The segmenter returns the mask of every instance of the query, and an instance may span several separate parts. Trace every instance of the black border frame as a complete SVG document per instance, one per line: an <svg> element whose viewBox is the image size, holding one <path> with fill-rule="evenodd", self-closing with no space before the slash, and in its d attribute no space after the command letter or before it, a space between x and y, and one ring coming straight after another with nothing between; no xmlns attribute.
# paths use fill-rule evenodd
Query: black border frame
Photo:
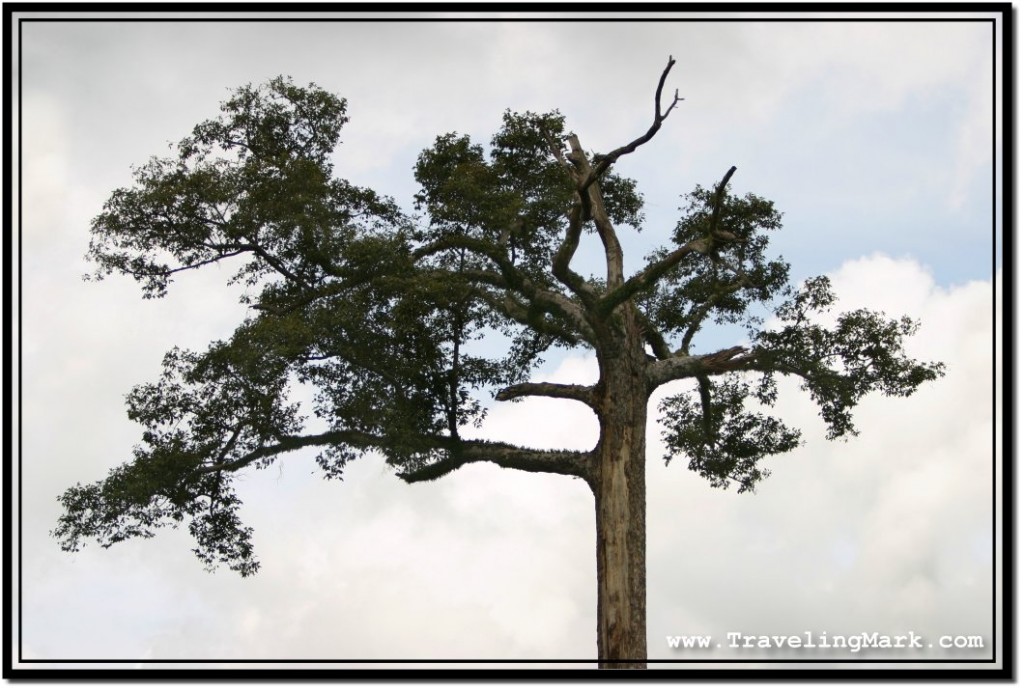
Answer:
<svg viewBox="0 0 1024 691"><path fill-rule="evenodd" d="M16 27L18 56L9 48L4 54L4 163L9 174L4 177L3 300L5 326L12 326L12 237L17 232L18 353L17 514L12 507L13 462L3 462L3 494L7 509L3 520L4 574L12 574L13 524L18 523L18 591L15 603L11 577L4 578L3 678L15 679L149 679L265 680L300 679L458 679L638 680L649 679L781 680L874 679L911 680L938 679L1010 680L1015 678L1015 538L1013 396L1015 326L1012 307L1015 286L1014 241L1015 122L1013 17L1011 3L754 3L663 3L596 4L587 8L573 3L507 3L478 6L447 2L420 5L412 3L356 3L341 5L300 2L243 6L218 3L154 3L142 7L112 3L29 3L3 4L3 31L10 47ZM1003 70L993 69L993 100L1001 87L1002 109L993 108L993 133L998 115L1002 115L1002 171L998 165L995 138L992 143L993 278L998 264L998 239L1003 239L1003 413L1002 494L998 496L993 474L993 555L997 556L997 505L1003 510L1001 568L993 561L993 605L992 658L979 659L739 659L735 660L647 658L649 662L676 663L679 669L636 670L623 674L596 669L516 668L521 664L595 663L597 659L264 659L62 659L30 660L23 657L19 633L17 663L107 665L144 663L161 666L144 669L92 668L14 668L14 624L21 630L21 396L22 266L21 247L22 205L19 185L17 218L12 218L13 201L12 172L21 178L21 28L24 22L70 21L135 22L145 21L230 22L383 21L420 13L465 12L467 17L412 17L411 21L488 21L488 12L529 12L539 16L505 21L651 21L666 13L798 13L805 16L726 17L697 15L679 21L828 21L831 13L873 13L870 17L836 17L831 21L983 21L993 24L993 63ZM4 395L3 435L13 455L11 349L3 357ZM258 669L269 664L391 664L408 666L391 668ZM509 665L491 669L430 669L433 665L455 663ZM1002 572L1002 638L997 637L997 574ZM186 669L162 666L180 665L253 664L249 669L195 667ZM544 17L554 13L601 14L614 12L632 15L612 17ZM306 13L310 17L230 16L254 12ZM811 669L744 668L745 664L809 665ZM1002 668L941 668L946 665L993 664L1001 654ZM83 17L78 14L131 11L132 17ZM13 114L18 113L16 173L13 158ZM327 17L324 14L370 12L374 17ZM925 664L940 668L895 669L892 665ZM192 17L160 17L151 15L170 12L196 14ZM922 12L967 16L919 17ZM723 665L715 668L685 669L694 664ZM52 15L15 18L15 12ZM969 17L983 13L999 15L999 22L989 17ZM821 668L825 664L848 664L854 667ZM998 413L996 392L993 388L993 413ZM11 90L16 67L18 92ZM993 363L997 358L997 341L993 339ZM998 442L993 425L993 454ZM860 668L874 663L884 668ZM17 604L16 623L11 614Z"/></svg>

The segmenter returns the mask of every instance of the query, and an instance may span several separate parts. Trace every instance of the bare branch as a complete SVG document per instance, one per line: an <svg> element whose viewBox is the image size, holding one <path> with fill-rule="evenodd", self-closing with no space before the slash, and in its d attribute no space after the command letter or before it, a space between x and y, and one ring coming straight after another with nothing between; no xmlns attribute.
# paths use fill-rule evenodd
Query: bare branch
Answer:
<svg viewBox="0 0 1024 691"><path fill-rule="evenodd" d="M575 167L580 178L586 180L577 189L581 207L581 223L592 218L605 250L608 286L613 289L621 285L623 278L623 257L622 250L613 226L605 209L602 196L595 177L593 177L591 165L576 135L570 135L568 139L571 148L569 159Z"/></svg>
<svg viewBox="0 0 1024 691"><path fill-rule="evenodd" d="M624 146L618 148L607 154L596 158L596 164L580 189L586 189L592 182L596 180L613 164L622 156L633 152L640 146L651 140L661 127L662 123L679 102L683 100L676 91L673 101L665 111L661 112L661 100L663 88L667 77L675 62L670 55L668 63L662 73L656 91L654 121L646 133Z"/></svg>
<svg viewBox="0 0 1024 691"><path fill-rule="evenodd" d="M661 114L661 97L668 74L676 62L672 56L669 56L669 60L659 80L655 96L655 117L656 121L661 121L665 119L669 113L681 99L678 95L678 90L676 90L673 102L665 112Z"/></svg>
<svg viewBox="0 0 1024 691"><path fill-rule="evenodd" d="M543 383L528 382L509 386L501 390L494 396L497 401L506 401L528 396L537 396L576 400L584 403L593 408L594 404L594 386L571 385L541 382Z"/></svg>
<svg viewBox="0 0 1024 691"><path fill-rule="evenodd" d="M720 219L721 205L724 197L724 193L730 179L737 169L736 166L731 166L716 188L711 219L709 225L709 234L715 234L718 230L718 224Z"/></svg>
<svg viewBox="0 0 1024 691"><path fill-rule="evenodd" d="M582 204L574 204L568 215L569 221L565 237L553 259L552 268L553 275L568 288L588 306L593 304L596 298L595 292L580 275L573 271L569 266L579 244L582 230Z"/></svg>
<svg viewBox="0 0 1024 691"><path fill-rule="evenodd" d="M722 374L727 372L751 369L756 369L756 360L758 353L743 346L736 346L703 355L694 356L678 354L667 359L654 361L648 365L647 372L650 391L668 382L691 377Z"/></svg>

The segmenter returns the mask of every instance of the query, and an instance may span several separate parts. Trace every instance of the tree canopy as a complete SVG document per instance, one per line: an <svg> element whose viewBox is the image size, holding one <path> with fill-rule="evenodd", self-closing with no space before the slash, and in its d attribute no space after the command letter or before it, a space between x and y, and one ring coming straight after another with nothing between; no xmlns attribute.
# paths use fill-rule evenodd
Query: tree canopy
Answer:
<svg viewBox="0 0 1024 691"><path fill-rule="evenodd" d="M625 276L618 228L644 226L643 201L636 181L615 174L614 162L649 142L681 99L661 103L668 63L658 85L652 126L645 134L606 154L587 153L560 113L506 112L487 146L457 133L442 134L415 161L415 213L407 213L391 198L334 176L332 161L346 118L346 101L312 84L302 87L285 78L242 87L179 143L172 157L152 159L134 170L134 185L114 191L92 224L88 254L98 278L119 273L138 280L145 298L161 298L180 273L238 256L234 277L250 313L231 336L198 353L175 348L164 357L160 380L135 387L127 396L128 416L145 429L131 459L99 482L71 487L60 498L65 511L54 533L68 551L93 538L106 547L132 537L150 537L162 526L188 523L200 559L210 568L222 563L246 576L258 570L250 529L241 524L233 481L241 469L266 467L282 454L311 447L326 478L341 478L348 461L375 450L409 483L435 479L468 463L487 461L508 468L576 476L596 488L600 457L594 452L534 448L473 437L490 403L532 396L571 398L605 416L609 374L592 386L530 382L530 376L545 355L570 347L593 350L601 362L614 362L633 323L642 337L644 396L670 381L688 379L693 390L666 398L659 408L668 452L715 485L748 491L767 475L763 460L797 447L801 433L770 413L780 377L797 377L819 408L831 439L856 434L851 410L870 391L905 397L942 373L942 364L916 362L905 354L902 341L917 329L914 320L860 310L823 317L836 301L826 276L791 286L788 263L768 255L769 238L782 227L782 215L768 199L728 192L734 168L709 188L699 186L686 197L679 222L639 272ZM744 343L713 352L693 352L695 335L714 324L740 324L748 334ZM606 262L581 271L572 261L581 242L600 241ZM317 391L313 408L304 412L288 393L299 382ZM499 355L478 347L483 338L506 345Z"/></svg>

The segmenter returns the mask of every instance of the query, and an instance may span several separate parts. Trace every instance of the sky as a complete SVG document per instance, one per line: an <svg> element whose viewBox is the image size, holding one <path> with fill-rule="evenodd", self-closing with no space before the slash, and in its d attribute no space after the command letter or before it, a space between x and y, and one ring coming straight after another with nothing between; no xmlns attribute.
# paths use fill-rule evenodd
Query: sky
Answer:
<svg viewBox="0 0 1024 691"><path fill-rule="evenodd" d="M15 659L26 667L108 668L180 660L372 660L384 668L398 659L592 660L596 647L593 497L582 481L474 464L433 483L407 486L374 455L353 462L340 483L319 478L312 454L289 454L266 470L247 472L238 485L262 568L254 578L202 570L184 528L148 540L66 554L49 535L61 511L56 497L71 484L93 482L127 459L141 432L123 413L129 388L158 377L162 355L175 345L198 349L230 334L246 313L224 267L182 276L163 300L142 300L139 287L125 277L85 283L88 226L112 190L131 183L130 167L159 154L209 116L233 88L283 74L345 96L351 117L334 158L336 174L393 197L412 210L414 158L440 134L456 130L485 145L506 110L561 111L588 150L608 151L639 136L650 125L654 88L670 54L677 62L666 84L685 98L653 141L619 163L618 172L636 178L647 202L643 232L621 230L628 270L639 268L646 252L668 241L683 195L697 184L710 186L735 164L732 191L772 198L785 217L768 251L789 260L795 281L826 273L833 281L841 310L867 307L922 320L906 350L916 358L947 362L948 375L905 400L868 396L854 413L860 437L829 443L812 402L791 381L782 386L776 413L804 431L804 446L767 462L773 474L754 495L713 489L680 459L664 464L656 400L687 389L675 383L656 392L648 432L648 645L653 667L676 669L694 658L780 667L786 659L832 664L838 657L818 649L769 654L729 647L729 635L916 633L935 646L920 653L929 660L988 658L993 650L993 554L994 382L1001 373L991 345L1001 327L1002 259L993 226L993 152L1001 147L1000 101L994 101L991 22L765 22L722 14L719 21L584 21L580 14L542 23L507 14L487 21L453 21L451 15L405 21L227 22L28 22L20 33L20 238L20 411L19 601ZM542 447L590 449L597 437L596 419L575 402L540 400L492 407L480 435ZM548 360L533 377L539 381L594 383L597 364L580 350ZM722 646L702 655L669 647L667 636L708 635ZM942 635L982 635L982 650L939 650ZM898 664L906 651L876 651L875 656ZM579 268L599 251L582 247Z"/></svg>

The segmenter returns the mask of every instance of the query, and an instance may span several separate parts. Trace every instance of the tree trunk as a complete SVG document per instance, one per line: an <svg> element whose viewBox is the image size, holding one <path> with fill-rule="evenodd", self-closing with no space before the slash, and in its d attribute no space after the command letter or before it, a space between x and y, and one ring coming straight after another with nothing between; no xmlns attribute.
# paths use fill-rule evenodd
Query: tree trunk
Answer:
<svg viewBox="0 0 1024 691"><path fill-rule="evenodd" d="M598 600L598 645L599 667L605 669L646 669L646 609L645 448L647 392L645 373L646 357L636 329L627 327L625 348L613 358L602 362L601 393L599 401L601 430L598 451L598 466L593 486L596 509Z"/></svg>

